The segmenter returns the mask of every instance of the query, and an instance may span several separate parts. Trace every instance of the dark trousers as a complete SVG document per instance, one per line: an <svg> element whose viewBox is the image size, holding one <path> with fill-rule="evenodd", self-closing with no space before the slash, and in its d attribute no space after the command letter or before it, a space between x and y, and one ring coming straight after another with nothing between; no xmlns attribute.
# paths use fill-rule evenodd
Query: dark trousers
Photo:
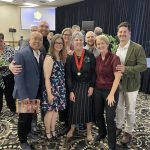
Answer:
<svg viewBox="0 0 150 150"><path fill-rule="evenodd" d="M3 94L5 95L6 103L9 109L13 112L17 111L16 110L15 100L14 100L12 95L14 87L14 78L12 74L9 74L11 75L7 75L6 77L3 77L4 85L5 85L5 89L1 89L0 87L0 112L1 112L3 105Z"/></svg>
<svg viewBox="0 0 150 150"><path fill-rule="evenodd" d="M31 113L21 113L19 114L18 127L18 134L19 140L22 144L23 143L27 142L27 137L29 133L31 130L31 123L33 114Z"/></svg>
<svg viewBox="0 0 150 150"><path fill-rule="evenodd" d="M116 125L115 120L116 112L116 108L119 96L119 93L117 89L117 92L115 94L114 99L115 97L115 102L113 106L108 106L108 101L107 103L106 99L110 92L110 90L106 89L100 89L96 88L94 91L94 99L95 111L96 123L99 128L99 135L101 138L105 138L108 131L108 146L114 150L116 146ZM104 108L106 112L106 122L105 124L104 112ZM107 130L106 127L106 123L107 125Z"/></svg>
<svg viewBox="0 0 150 150"><path fill-rule="evenodd" d="M61 122L65 122L66 124L68 117L67 119L67 114L68 110L66 109L64 110L59 110L59 121Z"/></svg>
<svg viewBox="0 0 150 150"><path fill-rule="evenodd" d="M68 124L68 116L69 104L69 100L70 102L69 97L69 93L67 90L66 98L67 96L66 105L66 109L63 110L59 110L59 121L61 122L65 122L65 127L66 127L70 126Z"/></svg>

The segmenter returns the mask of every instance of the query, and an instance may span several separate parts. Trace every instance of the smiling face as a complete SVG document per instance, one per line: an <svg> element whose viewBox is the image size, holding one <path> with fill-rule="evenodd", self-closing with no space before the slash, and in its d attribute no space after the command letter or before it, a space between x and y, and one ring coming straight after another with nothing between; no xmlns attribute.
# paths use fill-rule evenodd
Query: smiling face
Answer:
<svg viewBox="0 0 150 150"><path fill-rule="evenodd" d="M49 31L49 24L45 21L41 21L38 28L39 32L44 36L42 37L46 37L48 35Z"/></svg>
<svg viewBox="0 0 150 150"><path fill-rule="evenodd" d="M69 42L71 39L71 34L72 36L71 30L69 30L71 31L68 30L64 31L64 33L62 35L65 43Z"/></svg>
<svg viewBox="0 0 150 150"><path fill-rule="evenodd" d="M118 39L119 37L120 42L126 42L126 44L129 40L131 36L131 33L127 27L125 27L123 26L119 28L117 33Z"/></svg>
<svg viewBox="0 0 150 150"><path fill-rule="evenodd" d="M95 36L94 32L90 31L88 33L87 31L86 37L86 41L87 45L91 46L90 47L94 46Z"/></svg>
<svg viewBox="0 0 150 150"><path fill-rule="evenodd" d="M96 42L96 47L100 52L101 53L109 51L108 50L108 46L109 46L105 41L101 39L97 39Z"/></svg>
<svg viewBox="0 0 150 150"><path fill-rule="evenodd" d="M83 47L83 38L79 36L76 36L73 41L73 45L75 50L78 49L76 50L81 50Z"/></svg>
<svg viewBox="0 0 150 150"><path fill-rule="evenodd" d="M54 47L55 51L60 52L63 48L63 40L61 38L57 38L59 39L56 39L54 43Z"/></svg>
<svg viewBox="0 0 150 150"><path fill-rule="evenodd" d="M32 49L37 50L39 50L42 46L43 41L43 37L42 34L37 31L36 31L34 32L33 32L30 34L29 43L32 48Z"/></svg>

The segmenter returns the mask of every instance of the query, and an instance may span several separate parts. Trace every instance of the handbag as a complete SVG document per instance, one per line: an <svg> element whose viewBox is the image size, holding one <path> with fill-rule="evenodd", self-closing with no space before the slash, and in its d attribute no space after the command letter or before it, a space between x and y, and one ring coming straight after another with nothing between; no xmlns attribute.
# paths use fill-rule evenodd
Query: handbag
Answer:
<svg viewBox="0 0 150 150"><path fill-rule="evenodd" d="M19 100L21 99L18 100L17 98L16 103L16 113L38 113L39 111L40 104L40 100L38 99L32 99L28 101L26 100Z"/></svg>

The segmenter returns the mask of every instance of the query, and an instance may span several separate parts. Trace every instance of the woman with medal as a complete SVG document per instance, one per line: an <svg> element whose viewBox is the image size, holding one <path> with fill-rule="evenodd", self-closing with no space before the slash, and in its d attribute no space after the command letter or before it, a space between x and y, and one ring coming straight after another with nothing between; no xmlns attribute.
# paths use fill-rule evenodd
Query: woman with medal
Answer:
<svg viewBox="0 0 150 150"><path fill-rule="evenodd" d="M72 36L72 43L74 47L74 51L73 55L68 56L66 62L66 79L68 88L70 95L70 99L68 117L68 121L71 126L70 130L67 134L67 139L70 139L73 135L76 123L77 124L87 124L87 140L90 141L94 138L92 138L91 128L91 124L93 120L93 111L92 106L93 100L92 102L93 89L95 82L95 59L94 55L90 52L84 49L83 50L83 45L84 39L83 34L80 32L74 32Z"/></svg>
<svg viewBox="0 0 150 150"><path fill-rule="evenodd" d="M119 95L118 91L118 87L121 77L121 72L116 71L116 66L120 64L120 60L119 57L114 54L113 54L108 50L109 44L109 39L104 35L99 35L101 36L97 36L95 42L96 48L100 51L100 55L96 58L96 84L94 92L95 115L96 119L96 123L99 128L99 133L95 141L99 141L105 138L108 131L108 143L109 149L114 150L116 149L116 126L115 122L116 108L118 100ZM106 124L105 123L104 112L104 108L106 112ZM107 123L107 128L106 130L106 125Z"/></svg>

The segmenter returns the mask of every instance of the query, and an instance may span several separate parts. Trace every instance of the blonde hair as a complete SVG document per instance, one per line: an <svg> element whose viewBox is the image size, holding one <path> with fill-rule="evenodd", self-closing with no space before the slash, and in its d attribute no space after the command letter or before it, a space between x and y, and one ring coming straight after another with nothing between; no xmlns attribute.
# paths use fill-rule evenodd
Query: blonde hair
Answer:
<svg viewBox="0 0 150 150"><path fill-rule="evenodd" d="M72 31L71 28L64 28L61 34L63 35L66 31L69 31L71 36L72 35Z"/></svg>
<svg viewBox="0 0 150 150"><path fill-rule="evenodd" d="M97 42L96 44L97 40L103 40L108 46L110 43L109 38L105 35L100 35L96 37L95 42L96 47L97 46Z"/></svg>

